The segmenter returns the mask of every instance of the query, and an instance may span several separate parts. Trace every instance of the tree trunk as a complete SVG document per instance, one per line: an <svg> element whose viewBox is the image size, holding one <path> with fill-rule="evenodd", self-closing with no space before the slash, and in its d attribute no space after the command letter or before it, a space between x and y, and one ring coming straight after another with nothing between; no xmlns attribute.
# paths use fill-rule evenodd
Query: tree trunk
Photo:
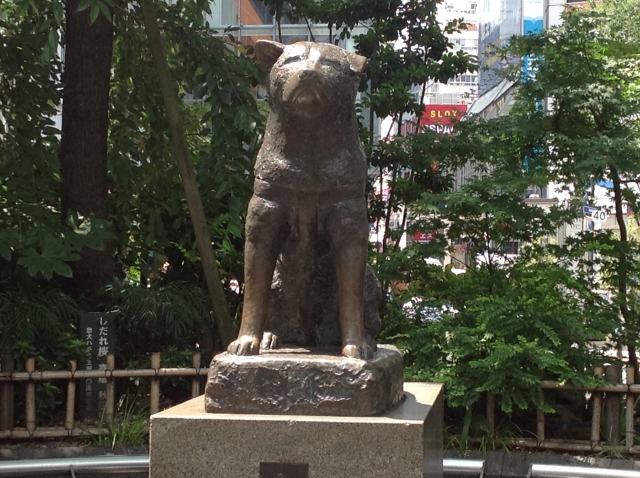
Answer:
<svg viewBox="0 0 640 478"><path fill-rule="evenodd" d="M61 180L61 211L63 222L71 210L85 216L92 214L97 218L108 220L107 151L109 94L113 43L113 25L101 14L92 25L87 11L76 11L81 0L68 0L66 4L66 27L63 84L62 135L60 152ZM99 289L111 281L114 271L114 264L109 243L105 242L105 247L100 251L85 248L81 252L81 260L72 263L73 277L68 285L68 291L75 297L85 296L95 308L97 304Z"/></svg>
<svg viewBox="0 0 640 478"><path fill-rule="evenodd" d="M616 220L620 233L620 241L623 246L619 256L618 279L618 292L620 300L620 312L623 318L625 325L626 344L628 349L629 364L634 368L634 377L638 381L639 373L639 367L635 344L637 339L637 335L638 325L631 315L628 305L628 277L630 266L627 259L628 241L628 235L627 226L624 219L623 200L620 175L615 167L611 167L611 174L613 183Z"/></svg>
<svg viewBox="0 0 640 478"><path fill-rule="evenodd" d="M195 175L195 169L190 157L178 102L178 98L171 72L167 61L163 39L161 35L153 0L139 0L154 65L163 100L176 160L185 194L186 200L193 226L199 253L216 323L223 349L235 338L235 327L230 316L212 243Z"/></svg>

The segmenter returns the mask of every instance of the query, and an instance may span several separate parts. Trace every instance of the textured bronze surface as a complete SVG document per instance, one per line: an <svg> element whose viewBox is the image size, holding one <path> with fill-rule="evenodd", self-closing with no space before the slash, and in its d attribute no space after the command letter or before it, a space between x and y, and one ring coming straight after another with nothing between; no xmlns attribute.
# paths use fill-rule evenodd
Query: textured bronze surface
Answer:
<svg viewBox="0 0 640 478"><path fill-rule="evenodd" d="M334 256L330 252L319 257L316 263L315 272L308 284L301 280L302 274L298 272L304 269L304 256L294 260L286 253L281 254L289 260L278 260L270 292L270 300L265 330L276 335L281 343L323 347L331 345L340 346L342 341L339 319L339 301L338 286L332 261ZM365 334L371 341L370 347L375 351L375 340L381 328L379 309L382 297L381 285L368 264L365 271L364 304L364 320ZM308 294L304 302L300 302L301 288ZM314 320L308 319L311 314Z"/></svg>
<svg viewBox="0 0 640 478"><path fill-rule="evenodd" d="M280 334L300 345L322 345L339 341L342 355L355 358L370 359L375 349L375 336L379 330L377 307L380 298L379 285L371 272L367 272L368 305L365 307L365 275L368 240L368 223L364 190L367 172L367 163L359 138L354 103L366 59L332 44L301 42L286 46L275 42L262 40L255 45L256 58L267 76L270 110L263 143L256 162L254 193L249 205L246 224L244 305L239 337L228 348L229 353L237 355L258 355L261 343L270 349L279 343L274 337ZM275 291L282 285L282 293L270 298L273 282ZM270 300L274 309L266 329ZM265 330L272 333L262 342ZM365 330L365 308L369 316Z"/></svg>
<svg viewBox="0 0 640 478"><path fill-rule="evenodd" d="M286 349L264 353L258 356L236 356L225 353L216 356L212 362L205 391L205 408L207 412L216 413L283 414L335 416L373 416L382 414L400 402L403 396L403 363L401 354L394 346L380 345L371 360L364 360L341 357L339 349Z"/></svg>
<svg viewBox="0 0 640 478"><path fill-rule="evenodd" d="M260 478L308 478L309 474L309 464L289 463L260 463Z"/></svg>

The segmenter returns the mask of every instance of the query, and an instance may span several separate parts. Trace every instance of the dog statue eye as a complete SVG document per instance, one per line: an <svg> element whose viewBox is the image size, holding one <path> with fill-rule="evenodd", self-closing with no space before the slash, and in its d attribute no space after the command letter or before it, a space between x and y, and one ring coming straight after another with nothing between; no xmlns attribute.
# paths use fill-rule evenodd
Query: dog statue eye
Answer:
<svg viewBox="0 0 640 478"><path fill-rule="evenodd" d="M302 58L299 56L290 56L292 57L285 58L282 63L282 65L285 65L301 61Z"/></svg>
<svg viewBox="0 0 640 478"><path fill-rule="evenodd" d="M337 61L330 59L324 58L319 61L322 65L331 67L337 70L341 70L342 69L342 65Z"/></svg>

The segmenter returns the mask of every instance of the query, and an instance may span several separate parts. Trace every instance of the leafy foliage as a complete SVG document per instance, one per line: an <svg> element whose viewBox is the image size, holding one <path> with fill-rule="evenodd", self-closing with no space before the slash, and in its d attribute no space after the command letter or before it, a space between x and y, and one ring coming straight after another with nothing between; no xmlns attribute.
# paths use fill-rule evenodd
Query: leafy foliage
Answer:
<svg viewBox="0 0 640 478"><path fill-rule="evenodd" d="M113 422L109 423L102 417L96 427L101 431L95 437L93 442L99 446L109 446L113 449L117 446L145 446L148 444L149 426L149 413L148 409L138 406L136 400L126 395L122 395L118 401L116 408L116 415Z"/></svg>
<svg viewBox="0 0 640 478"><path fill-rule="evenodd" d="M533 35L513 39L503 55L532 58L535 74L525 78L520 64L509 73L519 86L510 116L489 120L470 118L458 123L455 135L440 138L431 150L442 170L452 173L463 170L469 179L456 190L424 195L421 199L409 204L411 225L406 231L434 231L432 242L386 253L378 263L378 272L392 284L400 285L387 309L386 336L398 342L406 353L407 372L414 378L445 381L450 404L471 410L485 392L493 392L505 412L534 405L548 412L551 408L540 401L539 382L546 379L581 385L593 382L592 369L602 358L588 344L610 334L619 346L627 345L633 362L637 340L637 243L626 234L625 208L637 209L638 142L637 43L619 41L625 34L612 34L607 27L611 13L584 10L567 13L562 26ZM582 204L591 202L594 183L610 179L619 233L587 232L555 245L558 229L582 218ZM543 187L552 182L562 185L565 199L539 207L522 200L530 186ZM434 259L446 257L453 263L444 269L428 265ZM506 254L505 246L518 241L520 256Z"/></svg>
<svg viewBox="0 0 640 478"><path fill-rule="evenodd" d="M538 395L539 380L550 379L584 386L592 381L590 369L599 359L588 346L590 340L609 334L621 344L636 347L639 334L637 241L626 232L623 204L637 215L638 137L638 34L629 14L638 6L627 0L607 0L601 9L569 13L561 27L513 40L504 55L529 56L537 73L525 80L519 67L510 74L521 85L511 116L489 121L476 118L458 123L451 138L422 130L375 143L372 129L362 131L374 181L389 182L390 194L386 197L370 188L370 219L384 226L383 250L372 253L377 271L391 297L385 309L384 336L402 346L410 378L445 381L450 405L464 407L468 433L474 406L485 391L495 394L505 412L534 405L548 411ZM60 218L59 132L53 120L60 102L61 61L57 53L63 39L63 3L57 0L21 1L0 3L0 350L16 356L40 353L39 361L60 365L79 351L73 335L79 307L60 292L59 286L82 247L97 247L114 233L120 278L111 286L109 308L119 311L119 346L129 362L142 361L143 354L164 349L177 364L187 362L190 349L207 336L213 324L202 288L203 280L159 94L136 4L120 1L84 0L92 18L113 13L115 35L109 140L110 224L74 214ZM173 75L184 100L182 114L216 253L226 279L242 281L243 222L252 182L252 164L260 143L264 120L251 89L261 80L249 48L236 42L231 32L210 32L202 18L209 5L203 0L157 2ZM444 34L466 27L460 20L439 26L435 17L438 1L359 0L267 1L279 23L287 19L329 23L333 40L349 38L355 25L367 24L367 33L353 37L357 51L370 59L361 87L362 103L380 117L390 117L399 132L409 117L422 115L425 87L477 68L475 59L454 50ZM561 245L552 244L557 229L579 218L581 199L589 200L593 183L602 180L613 180L620 233L581 234ZM567 200L544 208L526 205L521 199L529 186L543 187L551 181L567 184ZM433 241L400 249L402 233L434 231ZM445 256L467 269L465 274L430 264ZM455 190L454 173L463 168L476 177ZM505 256L505 246L518 240L522 253L518 260ZM403 211L397 230L390 226L391 215ZM242 298L226 287L232 308ZM613 294L612 302L601 298L600 288ZM109 441L122 432L113 429Z"/></svg>
<svg viewBox="0 0 640 478"><path fill-rule="evenodd" d="M398 306L408 299L404 295L389 304L392 320L386 332L394 338L405 353L408 374L411 378L444 382L447 387L449 405L469 407L479 400L483 392L490 392L497 396L504 411L510 412L515 405L523 409L533 405L549 410L540 400L539 380L554 380L585 386L594 383L589 372L599 360L589 348L590 341L602 338L603 331L612 328L612 315L604 313L607 303L562 264L558 264L549 255L545 261L537 251L530 251L513 264L491 268L486 263L459 275L432 266L428 284L422 287L412 283L406 293L423 298L417 305L418 313L406 318Z"/></svg>
<svg viewBox="0 0 640 478"><path fill-rule="evenodd" d="M42 368L62 366L66 369L68 360L78 358L84 351L84 346L77 338L76 326L79 314L76 303L66 295L54 288L40 285L27 278L21 278L14 287L7 286L0 293L0 353L9 354L23 360L28 357L35 357Z"/></svg>
<svg viewBox="0 0 640 478"><path fill-rule="evenodd" d="M66 314L48 303L50 297L63 297L57 291L61 277L71 277L70 261L78 260L82 247L100 248L104 239L117 239L116 256L123 277L135 278L146 286L153 279L154 286L177 280L203 285L192 230L170 144L162 105L146 45L146 38L136 9L123 2L84 1L80 8L103 13L111 9L116 30L110 114L109 165L111 224L72 213L64 220L60 217L59 130L54 122L61 99L61 60L56 52L65 39L59 33L64 25L63 2L55 1L3 3L0 7L0 56L3 60L0 69L0 226L0 283L3 287L17 281L16 290L47 291L33 294L33 304L42 299L42 309L49 312L34 319L31 312L3 318L3 336L9 344L17 336L35 340L55 327L64 330L74 326L78 315ZM196 1L161 5L161 18L167 37L174 77L186 99L183 112L207 214L212 219L211 231L225 276L241 278L243 219L250 194L252 163L260 141L264 118L258 109L252 89L258 80L258 70L242 45L231 43L205 27L202 12L208 10L208 2ZM6 293L3 304L22 300L20 293ZM198 309L190 325L203 318L198 305L192 305L183 311ZM185 324L180 322L182 315L167 329L172 333ZM188 295L196 300L197 291L189 289Z"/></svg>
<svg viewBox="0 0 640 478"><path fill-rule="evenodd" d="M584 236L569 245L574 249L591 250L598 258L592 263L596 285L611 293L613 302L619 309L620 321L613 336L619 347L628 346L631 364L638 368L636 352L640 319L636 305L637 287L637 261L634 252L639 245L628 234L626 211L636 212L640 206L637 186L640 173L639 165L640 147L638 136L640 125L639 66L640 40L633 30L612 31L609 24L620 24L614 13L617 2L612 2L601 9L574 11L565 14L562 28L548 30L535 37L514 40L510 48L518 54L534 57L537 70L534 81L524 82L521 88L519 108L535 129L530 138L548 146L539 150L541 161L547 163L554 180L571 186L574 197L584 197L591 201L593 184L609 181L613 187L607 191L613 203L618 233L617 237L599 232L594 237ZM536 111L535 104L547 96L550 106L549 111Z"/></svg>
<svg viewBox="0 0 640 478"><path fill-rule="evenodd" d="M141 357L147 358L150 353L160 351L169 345L184 349L194 349L197 341L202 341L202 335L211 328L212 322L205 292L200 288L191 284L179 281L173 281L164 286L141 287L125 282L116 281L109 289L111 300L110 309L116 313L117 329L117 340L120 350L119 356L126 357L130 360Z"/></svg>
<svg viewBox="0 0 640 478"><path fill-rule="evenodd" d="M21 4L4 3L0 8L0 104L0 238L0 284L6 284L25 270L32 277L50 280L55 275L70 277L72 271L67 262L79 259L78 252L84 246L94 248L102 247L102 240L111 237L106 223L92 218L83 218L72 212L66 221L61 221L58 191L60 184L58 159L59 133L54 122L60 100L60 85L57 80L61 73L60 58L53 54L58 42L57 28L61 23L60 2L52 2L49 9L38 9L36 4L25 7Z"/></svg>
<svg viewBox="0 0 640 478"><path fill-rule="evenodd" d="M253 61L242 55L237 55L222 39L203 26L201 18L196 24L193 4L164 5L161 15L169 43L170 63L181 67L174 69L174 77L193 101L184 102L183 115L207 217L212 218L210 230L223 271L234 277L242 278L241 260L243 220L251 190L252 164L259 145L264 118L258 110L251 88L257 81L258 70ZM162 105L149 56L145 46L145 33L136 20L128 17L119 24L112 92L110 167L114 184L112 196L112 216L121 245L119 258L126 269L136 268L145 273L145 263L150 253L165 256L170 266L168 278L200 282L194 238L168 136Z"/></svg>

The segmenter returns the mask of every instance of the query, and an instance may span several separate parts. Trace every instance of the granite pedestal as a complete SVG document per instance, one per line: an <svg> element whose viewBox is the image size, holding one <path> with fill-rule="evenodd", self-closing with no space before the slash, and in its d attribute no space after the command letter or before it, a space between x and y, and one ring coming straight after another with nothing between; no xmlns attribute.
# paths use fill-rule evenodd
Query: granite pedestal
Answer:
<svg viewBox="0 0 640 478"><path fill-rule="evenodd" d="M346 417L290 415L263 415L206 413L203 396L151 416L150 457L150 478L442 478L443 385L426 383L406 383L404 387L405 401L383 415L374 417Z"/></svg>

